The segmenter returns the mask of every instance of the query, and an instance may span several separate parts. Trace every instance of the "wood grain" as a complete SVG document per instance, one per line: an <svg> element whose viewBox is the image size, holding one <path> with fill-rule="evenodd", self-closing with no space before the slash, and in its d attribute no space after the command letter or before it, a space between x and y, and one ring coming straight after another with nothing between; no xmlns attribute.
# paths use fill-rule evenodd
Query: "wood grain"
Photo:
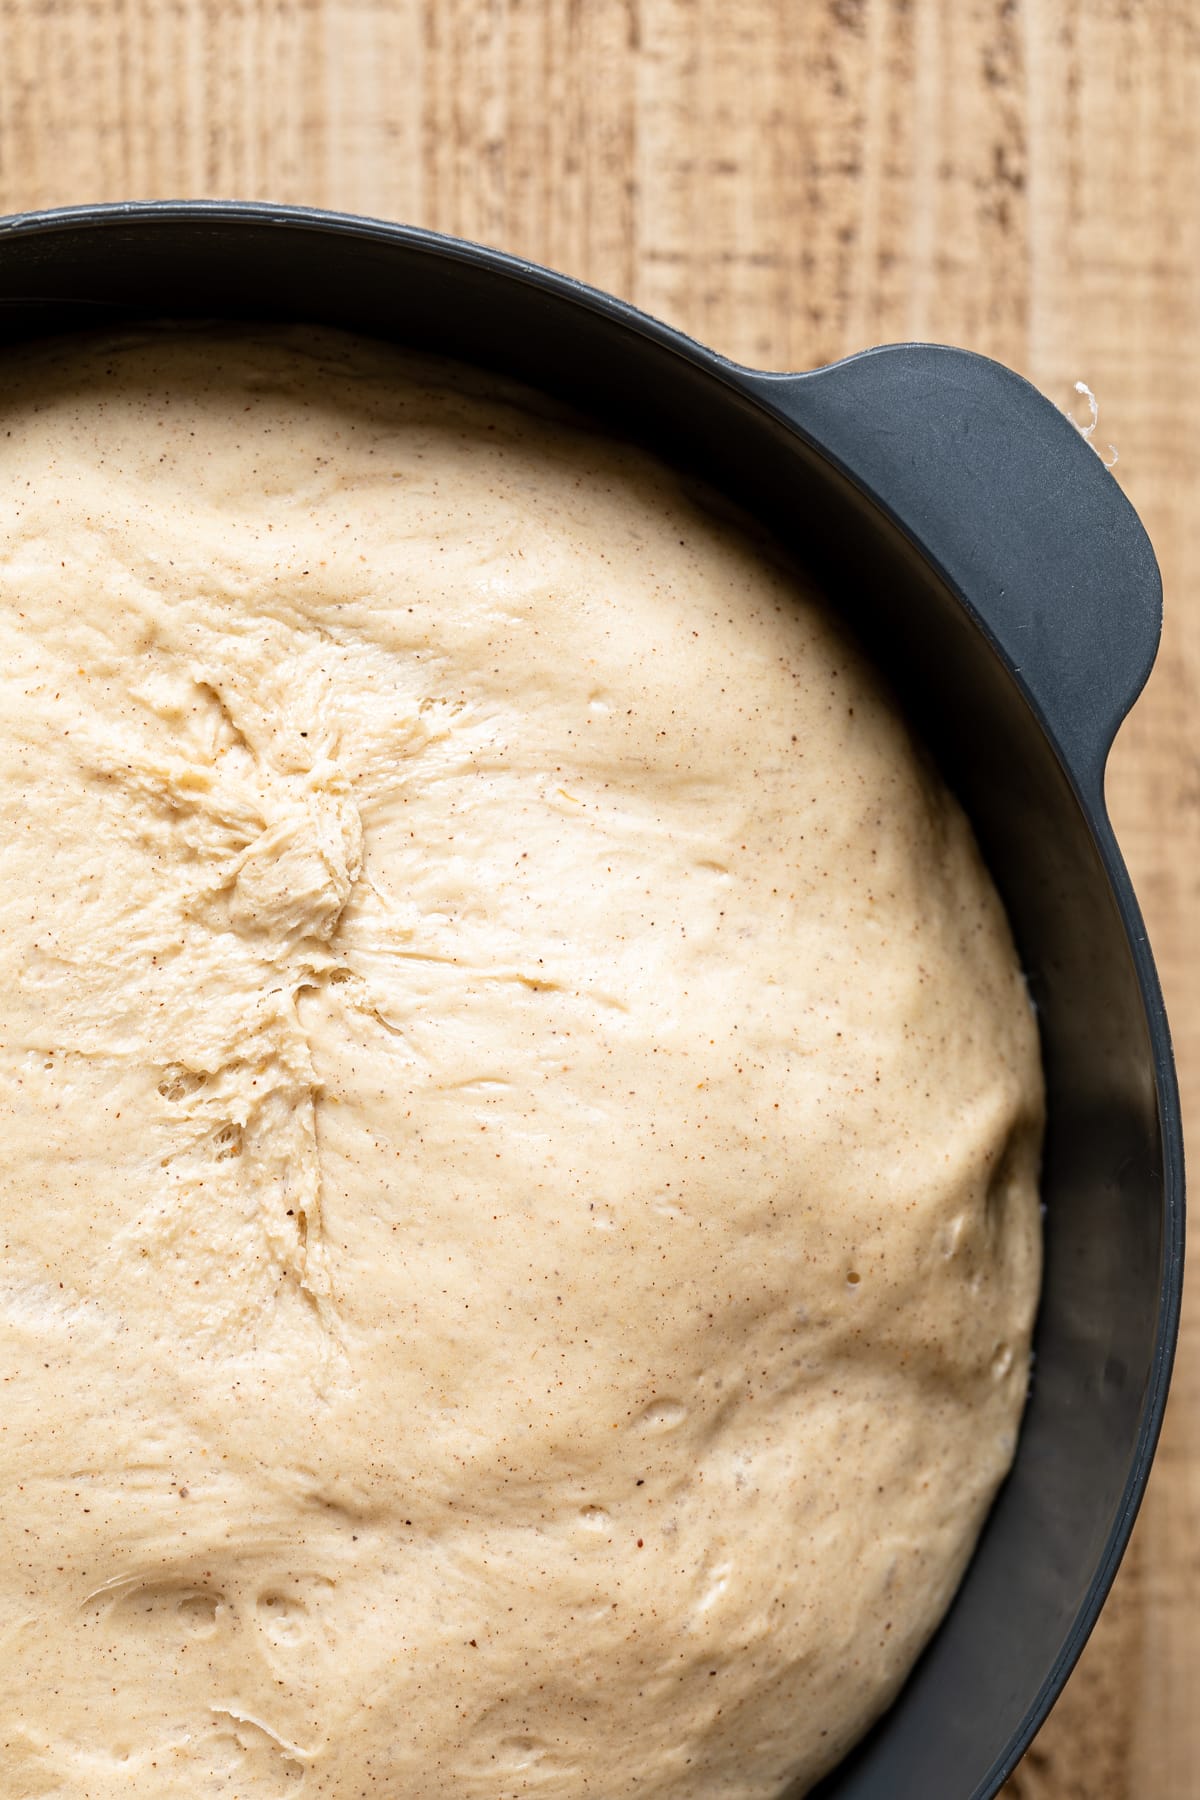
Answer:
<svg viewBox="0 0 1200 1800"><path fill-rule="evenodd" d="M929 337L973 346L1012 362L1063 406L1084 378L1100 397L1102 438L1120 449L1117 473L1149 525L1165 574L1168 619L1158 668L1113 757L1109 791L1168 990L1185 1097L1200 1077L1200 966L1192 947L1200 884L1200 354L1200 31L1186 0L493 0L0 0L0 212L116 197L219 195L303 202L406 219L498 244L615 290L734 356L766 366L805 367L888 338ZM1014 1800L1192 1800L1200 1790L1200 1322L1188 1311L1169 1420L1143 1521L1106 1617L1060 1706L1011 1785Z"/></svg>

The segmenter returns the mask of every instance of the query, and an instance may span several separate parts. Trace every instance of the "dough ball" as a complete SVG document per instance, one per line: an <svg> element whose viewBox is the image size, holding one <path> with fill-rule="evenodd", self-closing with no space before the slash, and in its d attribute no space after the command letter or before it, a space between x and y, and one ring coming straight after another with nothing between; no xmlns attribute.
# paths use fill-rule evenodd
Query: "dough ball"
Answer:
<svg viewBox="0 0 1200 1800"><path fill-rule="evenodd" d="M1039 1277L1038 1158L1043 1098L1035 1027L1004 916L963 817L821 601L665 470L496 385L329 332L203 328L61 342L9 354L0 377L0 1166L3 1434L0 1438L0 1790L11 1796L378 1800L766 1800L827 1770L894 1695L953 1592L1016 1441Z"/></svg>

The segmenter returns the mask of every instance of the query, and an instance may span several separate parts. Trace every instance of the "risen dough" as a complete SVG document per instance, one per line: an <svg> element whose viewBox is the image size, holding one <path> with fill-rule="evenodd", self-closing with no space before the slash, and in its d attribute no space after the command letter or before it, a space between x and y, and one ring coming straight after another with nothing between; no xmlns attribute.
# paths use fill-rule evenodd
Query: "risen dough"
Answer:
<svg viewBox="0 0 1200 1800"><path fill-rule="evenodd" d="M1015 1444L1040 1264L1035 1178L1042 1101L1035 1029L1002 913L962 819L825 613L652 464L447 374L332 335L228 330L51 346L9 361L0 388L2 1290L0 1790L8 1796L151 1797L761 1800L828 1767L891 1697L950 1596Z"/></svg>

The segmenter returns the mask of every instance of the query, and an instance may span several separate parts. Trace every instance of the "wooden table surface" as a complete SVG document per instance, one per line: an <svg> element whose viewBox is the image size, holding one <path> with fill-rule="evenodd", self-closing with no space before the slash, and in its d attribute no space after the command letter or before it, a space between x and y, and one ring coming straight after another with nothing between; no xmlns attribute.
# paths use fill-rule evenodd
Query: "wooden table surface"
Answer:
<svg viewBox="0 0 1200 1800"><path fill-rule="evenodd" d="M1065 408L1082 378L1100 400L1100 439L1119 449L1117 476L1146 520L1166 577L1166 629L1158 666L1110 764L1110 798L1165 981L1186 1105L1200 1073L1200 974L1192 926L1200 867L1200 358L1192 338L1200 308L1200 11L1188 0L0 0L0 213L73 202L163 196L232 196L324 205L407 220L502 246L610 288L737 358L776 368L811 366L879 341L922 337L970 346L1010 362ZM1200 1316L1189 1307L1168 1421L1143 1518L1101 1626L1059 1707L1011 1784L1011 1800L1197 1800L1200 1771Z"/></svg>

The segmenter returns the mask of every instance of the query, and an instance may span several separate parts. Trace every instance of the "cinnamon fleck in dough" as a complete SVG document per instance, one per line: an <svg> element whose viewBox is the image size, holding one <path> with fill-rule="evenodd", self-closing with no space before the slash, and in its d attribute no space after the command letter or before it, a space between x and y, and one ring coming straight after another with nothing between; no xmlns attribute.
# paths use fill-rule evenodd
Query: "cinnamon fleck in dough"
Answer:
<svg viewBox="0 0 1200 1800"><path fill-rule="evenodd" d="M1042 1101L1035 1026L1003 914L962 817L823 608L651 462L460 374L327 332L207 329L59 343L9 355L0 375L0 1374L0 1796L103 1800L315 1800L766 1800L830 1767L893 1695L950 1598L1015 1444L1039 1277L1037 1171Z"/></svg>

